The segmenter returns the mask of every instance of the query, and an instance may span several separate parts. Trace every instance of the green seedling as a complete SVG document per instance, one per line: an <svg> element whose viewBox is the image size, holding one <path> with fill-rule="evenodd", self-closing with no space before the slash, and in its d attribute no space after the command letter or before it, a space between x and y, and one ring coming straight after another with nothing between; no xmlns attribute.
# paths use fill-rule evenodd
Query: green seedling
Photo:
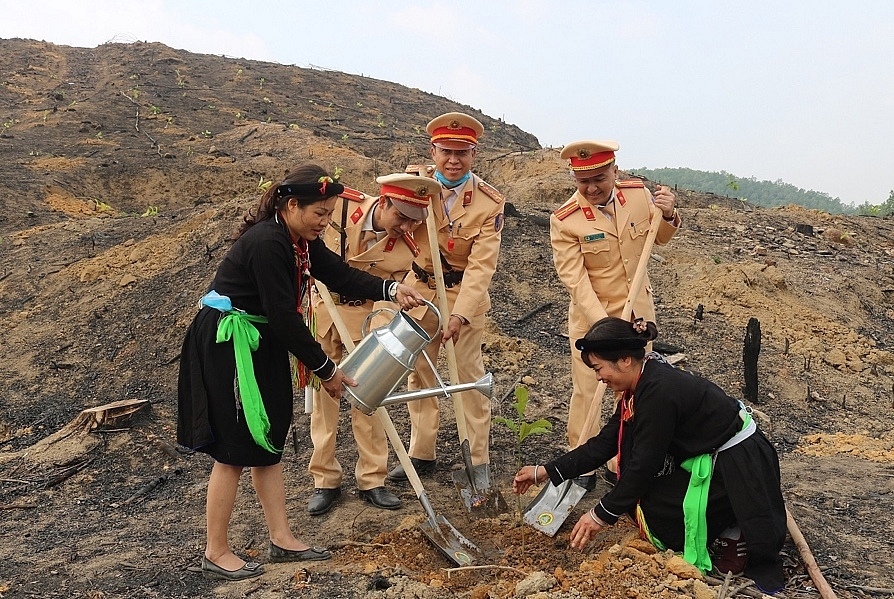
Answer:
<svg viewBox="0 0 894 599"><path fill-rule="evenodd" d="M529 398L528 390L525 386L520 385L515 388L514 393L516 400L512 405L516 412L516 418L512 419L501 417L494 418L493 422L507 427L515 434L516 446L516 471L520 470L522 465L522 445L529 436L536 434L544 434L552 431L552 423L545 419L539 419L532 422L525 419L525 413ZM519 526L523 529L521 497L517 495Z"/></svg>
<svg viewBox="0 0 894 599"><path fill-rule="evenodd" d="M158 214L158 207L156 206L150 206L140 215L143 217L157 216Z"/></svg>
<svg viewBox="0 0 894 599"><path fill-rule="evenodd" d="M94 199L93 201L95 205L95 209L98 211L111 211L112 207L108 204L100 200Z"/></svg>
<svg viewBox="0 0 894 599"><path fill-rule="evenodd" d="M272 184L274 182L271 180L265 180L263 176L261 176L257 187L260 192L266 192Z"/></svg>
<svg viewBox="0 0 894 599"><path fill-rule="evenodd" d="M154 105L150 105L150 109L149 110L150 114L157 115L161 113L162 111L161 109Z"/></svg>
<svg viewBox="0 0 894 599"><path fill-rule="evenodd" d="M342 167L336 166L333 173L333 179L337 181L338 180L339 180L341 175L343 174L344 170Z"/></svg>
<svg viewBox="0 0 894 599"><path fill-rule="evenodd" d="M265 82L265 78L264 77L260 77L259 82L259 87L262 88Z"/></svg>

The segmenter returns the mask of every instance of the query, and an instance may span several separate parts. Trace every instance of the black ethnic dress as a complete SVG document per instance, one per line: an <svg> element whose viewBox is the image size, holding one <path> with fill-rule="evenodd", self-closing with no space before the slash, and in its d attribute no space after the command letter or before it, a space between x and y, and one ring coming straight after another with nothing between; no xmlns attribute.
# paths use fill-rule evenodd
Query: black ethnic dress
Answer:
<svg viewBox="0 0 894 599"><path fill-rule="evenodd" d="M375 300L386 299L389 282L350 267L318 239L301 246L294 244L286 227L275 218L260 222L248 229L234 244L220 265L209 289L230 298L233 307L252 315L267 317L268 323L254 323L261 337L258 346L252 354L253 370L270 425L268 437L271 445L282 451L293 414L293 385L289 354L325 380L336 369L309 330L297 308L312 276L322 281L334 291L352 296ZM216 343L218 322L223 312L206 306L199 311L188 330L182 347L178 387L179 413L177 439L180 444L208 454L221 463L242 466L265 466L279 463L282 453L268 451L254 442L237 399L234 384L236 361L232 342ZM306 263L309 259L309 274L299 271L298 262ZM298 249L305 249L302 258Z"/></svg>
<svg viewBox="0 0 894 599"><path fill-rule="evenodd" d="M776 451L759 430L732 447L715 453L743 428L739 403L709 381L655 360L646 361L629 403L619 402L614 414L598 434L583 445L546 465L553 485L593 470L619 453L619 480L593 510L600 519L612 524L625 513L637 521L637 506L652 536L674 551L683 551L685 537L682 503L689 485L690 473L679 466L688 459L705 454L716 454L713 474L708 492L706 515L709 544L730 526L738 522L750 553L745 573L767 592L784 587L780 552L786 535L786 514L780 486L780 471Z"/></svg>

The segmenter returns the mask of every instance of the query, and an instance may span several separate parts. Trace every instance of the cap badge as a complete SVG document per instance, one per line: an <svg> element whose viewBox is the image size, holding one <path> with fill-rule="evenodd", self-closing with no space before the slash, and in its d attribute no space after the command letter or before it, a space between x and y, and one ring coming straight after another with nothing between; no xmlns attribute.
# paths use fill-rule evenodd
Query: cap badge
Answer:
<svg viewBox="0 0 894 599"><path fill-rule="evenodd" d="M582 160L586 160L590 158L592 154L589 150L585 148L582 148L578 150L577 154L578 158Z"/></svg>
<svg viewBox="0 0 894 599"><path fill-rule="evenodd" d="M415 197L420 198L424 198L429 195L427 186L421 185L414 190Z"/></svg>
<svg viewBox="0 0 894 599"><path fill-rule="evenodd" d="M454 119L449 123L448 128L453 129L460 129L461 127L459 121Z"/></svg>

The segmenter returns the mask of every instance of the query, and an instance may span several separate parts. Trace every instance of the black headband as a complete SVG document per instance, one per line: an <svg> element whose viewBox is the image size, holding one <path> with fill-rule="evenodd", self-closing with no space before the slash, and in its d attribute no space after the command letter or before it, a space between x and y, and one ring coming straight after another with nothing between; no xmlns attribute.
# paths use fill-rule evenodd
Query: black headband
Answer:
<svg viewBox="0 0 894 599"><path fill-rule="evenodd" d="M344 185L325 179L315 183L303 183L299 184L279 185L276 189L277 196L284 197L296 196L303 198L315 198L313 197L327 198L344 193Z"/></svg>
<svg viewBox="0 0 894 599"><path fill-rule="evenodd" d="M575 348L583 352L593 352L598 353L640 349L646 347L648 341L641 338L613 338L597 340L589 340L582 338L575 341Z"/></svg>

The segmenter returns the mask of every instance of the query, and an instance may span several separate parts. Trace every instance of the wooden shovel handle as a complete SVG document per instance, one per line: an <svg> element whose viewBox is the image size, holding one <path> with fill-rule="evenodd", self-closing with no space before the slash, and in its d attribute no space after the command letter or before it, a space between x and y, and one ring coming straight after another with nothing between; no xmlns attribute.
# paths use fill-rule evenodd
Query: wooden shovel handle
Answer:
<svg viewBox="0 0 894 599"><path fill-rule="evenodd" d="M653 245L656 238L661 221L660 211L652 204L650 210L650 227L640 256L632 283L630 287L622 313L621 318L628 321L633 312L633 306L643 285L647 272L648 263ZM604 382L600 381L585 417L584 426L576 446L580 446L588 440L593 433L592 429L597 417L596 411L601 402L596 400L604 394L606 387Z"/></svg>
<svg viewBox="0 0 894 599"><path fill-rule="evenodd" d="M433 205L429 210L426 222L432 261L433 273L436 283L436 291L438 308L442 315L442 332L446 332L450 318L442 265L440 259L440 249L437 236L437 223ZM468 430L462 402L459 397L455 397L452 402L456 419L459 438L461 444L468 440ZM459 384L459 377L455 349L452 338L445 346L450 382L453 385Z"/></svg>

